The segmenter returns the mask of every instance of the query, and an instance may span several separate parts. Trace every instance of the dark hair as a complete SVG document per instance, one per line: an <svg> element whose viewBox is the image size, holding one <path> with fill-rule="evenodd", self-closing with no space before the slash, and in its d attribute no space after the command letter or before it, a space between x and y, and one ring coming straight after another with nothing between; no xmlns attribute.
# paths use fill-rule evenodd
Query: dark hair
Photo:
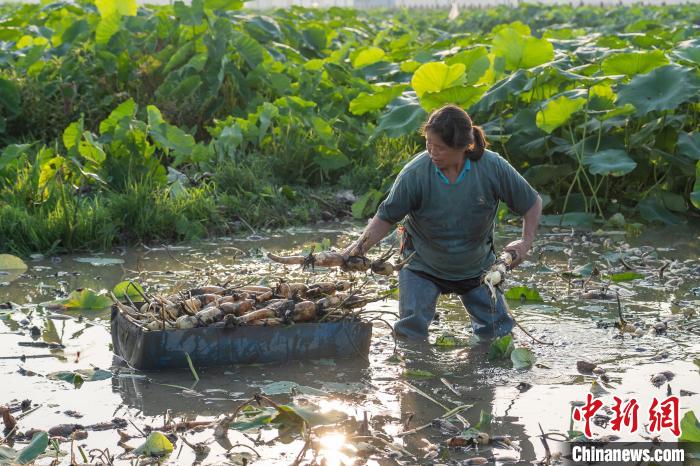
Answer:
<svg viewBox="0 0 700 466"><path fill-rule="evenodd" d="M446 145L454 149L461 149L466 148L467 157L471 160L476 161L481 158L488 143L485 138L484 132L482 128L473 124L472 120L465 110L455 105L450 104L442 107L432 112L427 120L421 128L421 134L425 136L426 132L429 131L439 136Z"/></svg>

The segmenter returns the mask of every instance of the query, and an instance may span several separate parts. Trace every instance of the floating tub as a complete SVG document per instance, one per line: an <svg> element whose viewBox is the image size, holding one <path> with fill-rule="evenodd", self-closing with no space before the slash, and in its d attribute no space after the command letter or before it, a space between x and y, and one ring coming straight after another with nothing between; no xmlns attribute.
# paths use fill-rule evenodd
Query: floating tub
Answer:
<svg viewBox="0 0 700 466"><path fill-rule="evenodd" d="M367 358L372 332L372 323L347 319L336 322L305 323L277 326L252 326L226 327L216 326L156 331L146 329L126 316L113 305L111 317L112 351L132 367L141 370L153 370L189 367L184 353L188 353L195 367L281 362L290 360L346 358L357 357Z"/></svg>

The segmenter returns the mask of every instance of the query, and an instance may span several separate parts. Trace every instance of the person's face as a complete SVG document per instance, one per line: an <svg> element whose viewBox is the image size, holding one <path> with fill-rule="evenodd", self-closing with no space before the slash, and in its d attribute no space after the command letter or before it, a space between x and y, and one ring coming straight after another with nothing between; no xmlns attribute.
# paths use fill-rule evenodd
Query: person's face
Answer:
<svg viewBox="0 0 700 466"><path fill-rule="evenodd" d="M442 169L448 166L457 164L462 161L466 150L466 148L460 149L456 149L448 146L440 137L440 136L430 131L426 131L426 148L433 162L438 168Z"/></svg>

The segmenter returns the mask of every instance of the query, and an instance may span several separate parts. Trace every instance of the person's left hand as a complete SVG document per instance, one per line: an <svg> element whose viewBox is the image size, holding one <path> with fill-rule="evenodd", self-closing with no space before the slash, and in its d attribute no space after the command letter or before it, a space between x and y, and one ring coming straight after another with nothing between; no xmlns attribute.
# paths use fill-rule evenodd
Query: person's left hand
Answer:
<svg viewBox="0 0 700 466"><path fill-rule="evenodd" d="M519 239L508 244L505 248L506 251L513 251L515 254L515 258L511 264L511 268L517 267L526 257L531 247L531 243L529 243L522 239Z"/></svg>

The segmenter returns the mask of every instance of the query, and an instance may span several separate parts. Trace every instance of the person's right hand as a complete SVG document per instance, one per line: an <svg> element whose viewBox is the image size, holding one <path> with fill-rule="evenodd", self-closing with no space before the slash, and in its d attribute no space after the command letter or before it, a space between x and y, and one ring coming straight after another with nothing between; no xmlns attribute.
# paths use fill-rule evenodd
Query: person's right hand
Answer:
<svg viewBox="0 0 700 466"><path fill-rule="evenodd" d="M351 245L344 249L342 253L341 253L344 259L345 260L346 260L350 257L355 255L359 255L358 252L358 241L354 241Z"/></svg>

